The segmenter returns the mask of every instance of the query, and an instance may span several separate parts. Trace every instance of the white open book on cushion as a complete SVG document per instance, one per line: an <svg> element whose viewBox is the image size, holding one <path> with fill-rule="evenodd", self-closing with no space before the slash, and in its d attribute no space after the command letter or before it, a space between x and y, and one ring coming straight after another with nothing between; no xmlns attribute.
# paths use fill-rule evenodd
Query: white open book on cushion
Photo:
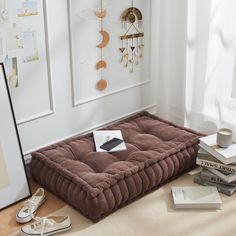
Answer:
<svg viewBox="0 0 236 236"><path fill-rule="evenodd" d="M113 152L122 151L127 149L120 130L100 130L98 131L93 131L94 140L97 153L98 152ZM108 141L114 139L112 138L116 138L123 141L124 142L122 142L110 150L108 151L101 148L100 147L105 143Z"/></svg>

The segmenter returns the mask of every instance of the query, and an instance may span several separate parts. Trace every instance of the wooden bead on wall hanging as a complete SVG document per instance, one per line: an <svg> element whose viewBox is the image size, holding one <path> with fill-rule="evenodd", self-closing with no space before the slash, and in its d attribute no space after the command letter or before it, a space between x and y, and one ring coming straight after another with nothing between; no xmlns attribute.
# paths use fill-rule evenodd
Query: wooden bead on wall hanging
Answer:
<svg viewBox="0 0 236 236"><path fill-rule="evenodd" d="M144 34L145 33L141 32L142 27L142 23L143 17L141 12L138 8L134 7L134 5L133 0L132 1L132 7L131 7L127 9L122 13L121 18L122 28L126 30L125 34L121 36L120 37L121 42L121 46L119 50L121 54L121 62L124 63L124 67L126 67L130 68L129 72L133 73L134 71L134 67L135 65L139 65L140 61L140 58L144 57L143 56L143 52L144 44L143 42Z"/></svg>
<svg viewBox="0 0 236 236"><path fill-rule="evenodd" d="M103 9L103 0L101 0L101 8L95 12L95 15L100 19L101 23L101 28L100 33L102 36L102 42L98 45L96 46L100 49L101 53L100 56L100 60L97 62L96 67L97 70L100 70L101 74L100 75L100 80L97 82L96 87L99 91L101 91L105 90L107 86L107 82L103 77L103 70L107 68L107 64L105 60L103 58L103 49L109 44L110 38L109 33L103 29L103 18L105 18L107 14L107 11Z"/></svg>

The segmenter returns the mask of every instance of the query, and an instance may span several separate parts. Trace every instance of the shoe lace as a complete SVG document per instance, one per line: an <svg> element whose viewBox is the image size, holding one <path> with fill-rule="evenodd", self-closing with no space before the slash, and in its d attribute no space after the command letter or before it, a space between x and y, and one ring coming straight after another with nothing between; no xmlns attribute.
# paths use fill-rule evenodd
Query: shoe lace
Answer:
<svg viewBox="0 0 236 236"><path fill-rule="evenodd" d="M29 199L23 203L23 206L29 210L29 214L33 217L31 218L34 218L34 216L33 212L36 207L37 207L38 201L37 197L34 196L30 199Z"/></svg>
<svg viewBox="0 0 236 236"><path fill-rule="evenodd" d="M40 236L43 236L45 229L47 226L48 225L52 226L53 224L54 226L55 222L45 217L36 217L34 218L36 222L31 226L36 230L40 232Z"/></svg>

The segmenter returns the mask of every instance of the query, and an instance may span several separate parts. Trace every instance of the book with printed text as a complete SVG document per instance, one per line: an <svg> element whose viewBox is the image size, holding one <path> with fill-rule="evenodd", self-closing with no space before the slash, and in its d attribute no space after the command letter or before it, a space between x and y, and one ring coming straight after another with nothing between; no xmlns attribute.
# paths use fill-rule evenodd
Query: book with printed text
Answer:
<svg viewBox="0 0 236 236"><path fill-rule="evenodd" d="M236 186L236 182L235 181L230 183L227 182L210 171L206 168L203 168L201 172L200 171L200 175L203 180L212 182L226 185L231 186Z"/></svg>
<svg viewBox="0 0 236 236"><path fill-rule="evenodd" d="M236 174L225 172L220 171L216 169L208 168L206 168L206 169L222 179L223 180L228 183L231 183L236 181Z"/></svg>
<svg viewBox="0 0 236 236"><path fill-rule="evenodd" d="M193 179L195 183L205 186L215 186L219 192L223 193L229 196L231 196L236 190L236 186L227 185L219 183L217 183L205 180L201 177L201 174L196 174L198 175L195 175Z"/></svg>
<svg viewBox="0 0 236 236"><path fill-rule="evenodd" d="M211 135L209 135L205 137L200 138L200 147L202 148L211 154L220 161L225 164L230 164L236 162L236 144L234 143L228 147L226 148L222 148L217 145L216 140L217 135L215 134Z"/></svg>
<svg viewBox="0 0 236 236"><path fill-rule="evenodd" d="M216 169L218 170L236 174L236 167L235 163L229 164L227 165L223 163L217 159L209 153L204 150L201 148L200 147L196 161L196 164L204 167Z"/></svg>

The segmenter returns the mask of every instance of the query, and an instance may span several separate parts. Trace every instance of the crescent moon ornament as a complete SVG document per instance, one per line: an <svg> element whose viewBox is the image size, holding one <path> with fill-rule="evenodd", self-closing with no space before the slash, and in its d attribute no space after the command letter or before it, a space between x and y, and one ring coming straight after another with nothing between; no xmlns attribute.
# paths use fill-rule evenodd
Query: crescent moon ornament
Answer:
<svg viewBox="0 0 236 236"><path fill-rule="evenodd" d="M97 82L96 87L99 91L102 91L106 89L107 85L107 81L103 79L101 79Z"/></svg>
<svg viewBox="0 0 236 236"><path fill-rule="evenodd" d="M96 46L99 48L103 48L107 46L110 40L110 38L109 33L103 30L100 31L100 32L103 38L102 42L98 45Z"/></svg>
<svg viewBox="0 0 236 236"><path fill-rule="evenodd" d="M107 15L107 11L105 10L102 11L101 9L101 11L99 10L95 12L95 15L99 18L103 18Z"/></svg>
<svg viewBox="0 0 236 236"><path fill-rule="evenodd" d="M102 91L106 89L107 87L107 82L104 78L103 80L103 69L105 69L107 68L107 64L105 60L103 60L103 48L105 48L108 44L110 40L110 37L108 32L103 30L103 19L107 14L107 13L106 9L103 9L103 0L100 0L101 4L101 8L95 12L95 14L99 19L100 17L101 27L100 34L102 35L102 39L101 43L96 46L100 49L101 53L100 61L97 62L96 67L97 70L100 70L101 74L100 76L100 80L96 83L96 89L100 91Z"/></svg>
<svg viewBox="0 0 236 236"><path fill-rule="evenodd" d="M107 68L107 64L104 60L100 60L96 65L96 69L98 70L102 68L106 68L105 69Z"/></svg>

